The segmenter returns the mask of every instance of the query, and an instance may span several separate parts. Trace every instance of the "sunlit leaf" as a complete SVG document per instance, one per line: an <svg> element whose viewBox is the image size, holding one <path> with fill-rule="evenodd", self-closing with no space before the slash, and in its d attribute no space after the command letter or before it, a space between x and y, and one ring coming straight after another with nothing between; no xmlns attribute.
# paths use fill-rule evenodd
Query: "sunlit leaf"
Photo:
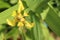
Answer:
<svg viewBox="0 0 60 40"><path fill-rule="evenodd" d="M18 5L16 5L0 13L0 24L6 23L6 21L7 19L13 17L11 15L14 10L17 10Z"/></svg>

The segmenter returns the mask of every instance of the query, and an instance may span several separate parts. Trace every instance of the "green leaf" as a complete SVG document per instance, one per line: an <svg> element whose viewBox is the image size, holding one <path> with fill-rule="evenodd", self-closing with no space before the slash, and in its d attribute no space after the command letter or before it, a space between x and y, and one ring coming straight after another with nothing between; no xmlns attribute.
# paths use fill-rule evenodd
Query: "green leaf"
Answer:
<svg viewBox="0 0 60 40"><path fill-rule="evenodd" d="M18 37L19 33L18 28L16 27L14 27L11 31L6 34L6 37L7 39L11 37L15 39Z"/></svg>
<svg viewBox="0 0 60 40"><path fill-rule="evenodd" d="M50 36L49 31L47 27L44 23L45 22L41 22L40 25L42 28L43 40L49 40L50 38Z"/></svg>
<svg viewBox="0 0 60 40"><path fill-rule="evenodd" d="M49 6L47 9L43 10L43 13L42 11L41 16L42 20L46 20L45 19L49 10Z"/></svg>
<svg viewBox="0 0 60 40"><path fill-rule="evenodd" d="M2 33L0 33L0 40L3 40L4 38L4 34Z"/></svg>
<svg viewBox="0 0 60 40"><path fill-rule="evenodd" d="M31 19L32 22L36 24L34 26L31 30L31 36L32 40L43 40L43 36L42 31L40 25L40 17L37 17L34 12L30 11L30 15Z"/></svg>
<svg viewBox="0 0 60 40"><path fill-rule="evenodd" d="M58 16L58 12L52 7L50 3L49 4L50 9L47 15L45 20L47 24L48 24L51 29L51 31L52 29L54 33L55 32L59 37L60 35L60 30L59 32L60 28L60 17Z"/></svg>
<svg viewBox="0 0 60 40"><path fill-rule="evenodd" d="M1 1L0 2L0 9L3 8L7 8L11 7L8 3Z"/></svg>
<svg viewBox="0 0 60 40"><path fill-rule="evenodd" d="M2 24L6 23L6 20L10 18L11 20L12 16L11 16L13 11L17 10L18 5L16 5L0 13L0 24Z"/></svg>
<svg viewBox="0 0 60 40"><path fill-rule="evenodd" d="M37 13L43 12L42 11L46 8L47 8L48 5L46 4L50 1L48 0L23 0L25 1L27 6L28 6L28 9L33 11Z"/></svg>

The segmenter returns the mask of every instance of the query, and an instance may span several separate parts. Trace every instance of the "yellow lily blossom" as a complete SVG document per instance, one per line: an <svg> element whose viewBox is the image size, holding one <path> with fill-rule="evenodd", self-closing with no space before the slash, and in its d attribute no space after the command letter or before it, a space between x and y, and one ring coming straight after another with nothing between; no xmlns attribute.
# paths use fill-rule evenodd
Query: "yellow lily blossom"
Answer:
<svg viewBox="0 0 60 40"><path fill-rule="evenodd" d="M34 23L30 23L27 21L26 21L24 17L27 16L29 16L27 12L26 11L25 13L24 8L23 4L22 4L21 0L19 0L19 5L18 12L14 11L13 11L12 15L14 18L14 20L10 21L12 20L7 19L7 21L8 25L13 26L15 26L17 22L17 26L20 27L26 26L26 28L32 28L34 25ZM22 10L23 12L24 10L24 12L23 16L21 13Z"/></svg>

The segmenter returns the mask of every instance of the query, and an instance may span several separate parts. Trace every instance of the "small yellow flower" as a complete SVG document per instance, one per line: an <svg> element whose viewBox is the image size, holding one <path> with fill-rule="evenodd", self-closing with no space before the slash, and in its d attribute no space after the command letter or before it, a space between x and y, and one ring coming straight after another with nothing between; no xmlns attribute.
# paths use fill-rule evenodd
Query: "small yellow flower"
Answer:
<svg viewBox="0 0 60 40"><path fill-rule="evenodd" d="M11 26L13 26L11 27L15 26L15 21L10 21L12 20L7 19L7 23Z"/></svg>
<svg viewBox="0 0 60 40"><path fill-rule="evenodd" d="M13 11L12 15L14 18L14 20L10 21L12 20L7 19L7 21L8 25L12 26L12 27L16 25L16 23L18 27L20 27L27 26L25 27L29 29L32 28L34 25L34 23L30 23L27 21L26 21L24 17L27 16L29 16L27 12L24 12L24 14L22 16L21 12L24 11L24 7L21 1L22 0L19 0L19 7L17 12L15 11Z"/></svg>
<svg viewBox="0 0 60 40"><path fill-rule="evenodd" d="M18 27L23 27L24 26L23 22L18 22L18 26L17 24Z"/></svg>

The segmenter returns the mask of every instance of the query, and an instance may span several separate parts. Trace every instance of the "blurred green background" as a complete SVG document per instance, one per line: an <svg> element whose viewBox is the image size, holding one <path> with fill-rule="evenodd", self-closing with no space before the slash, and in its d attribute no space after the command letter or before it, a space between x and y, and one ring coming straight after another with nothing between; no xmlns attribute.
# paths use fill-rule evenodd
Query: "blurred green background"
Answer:
<svg viewBox="0 0 60 40"><path fill-rule="evenodd" d="M1 12L13 6L17 3L17 0L0 0L0 12Z"/></svg>
<svg viewBox="0 0 60 40"><path fill-rule="evenodd" d="M17 4L18 1L17 0L0 0L0 14L2 12L5 10ZM49 31L50 35L54 38L56 38L56 40L60 40L60 37L58 36L46 25L46 22L45 24L48 29L48 31ZM53 1L54 3L52 5L54 8L58 8L60 10L59 8L60 8L60 6L58 6L60 4L59 2L55 2L55 0ZM35 11L39 13L41 10L40 9L43 9L44 6L41 6L41 8L40 9L38 7L36 8L37 10L34 9L34 7L31 7L32 10ZM6 27L6 30L10 31L12 28L11 27ZM43 30L44 31L43 33L46 32L47 30L45 32L44 29ZM28 4L28 6L32 6ZM5 26L8 26L8 25L5 25ZM27 3L28 3L28 0ZM15 31L15 29L14 30ZM10 38L10 39L12 39ZM58 4L58 5L57 5ZM58 6L58 7L57 6ZM15 7L16 8L16 7ZM33 9L32 8L33 8ZM39 11L38 11L39 10ZM44 26L45 27L45 26ZM51 39L50 40L51 40Z"/></svg>

